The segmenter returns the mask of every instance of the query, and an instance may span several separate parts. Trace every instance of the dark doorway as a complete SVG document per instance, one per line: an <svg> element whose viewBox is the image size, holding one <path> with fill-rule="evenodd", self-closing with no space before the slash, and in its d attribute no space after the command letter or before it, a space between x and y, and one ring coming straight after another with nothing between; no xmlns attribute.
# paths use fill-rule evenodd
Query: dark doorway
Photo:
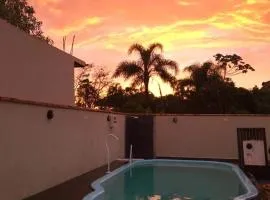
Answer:
<svg viewBox="0 0 270 200"><path fill-rule="evenodd" d="M154 157L153 133L153 116L126 116L126 127L125 134L126 132L125 147L125 152L126 158L128 158L130 153L130 147L132 144L133 150L133 158L139 158L150 159Z"/></svg>

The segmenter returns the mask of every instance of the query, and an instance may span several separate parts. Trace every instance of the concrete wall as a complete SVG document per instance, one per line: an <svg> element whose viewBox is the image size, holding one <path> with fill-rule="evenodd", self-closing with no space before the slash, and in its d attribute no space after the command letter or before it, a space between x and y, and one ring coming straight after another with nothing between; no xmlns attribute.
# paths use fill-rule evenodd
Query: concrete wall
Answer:
<svg viewBox="0 0 270 200"><path fill-rule="evenodd" d="M0 98L0 192L0 199L16 200L21 199L49 188L103 165L106 164L106 157L105 142L109 132L119 137L119 142L109 136L109 141L111 148L111 160L124 157L125 143L125 115L111 114L99 112L93 112L46 105L35 105L23 103L19 101L13 102ZM248 127L253 128L258 127L262 127L266 128L268 148L270 147L270 117L255 116L156 116L154 123L154 137L155 155L161 157L211 158L216 159L238 159L237 138L236 128L240 127ZM51 121L46 118L48 109L54 110L54 117ZM107 115L112 116L112 121L116 116L116 123L107 121ZM173 117L177 117L177 123L173 123ZM109 126L113 126L111 131Z"/></svg>
<svg viewBox="0 0 270 200"><path fill-rule="evenodd" d="M106 136L109 132L109 125L107 121L107 113L94 112L66 109L54 108L6 102L0 101L0 185L0 199L12 200L20 199L39 192L96 168L106 163L105 144ZM113 123L112 133L118 136L121 140L117 141L110 137L109 141L111 148L111 160L124 157L124 135L125 119L123 115L115 115L117 123ZM47 120L46 116L48 108L54 110L54 118L50 121Z"/></svg>
<svg viewBox="0 0 270 200"><path fill-rule="evenodd" d="M266 129L266 133L268 148L270 148L270 117L251 116L176 116L157 116L155 119L155 131L154 135L155 149L156 156L165 157L175 157L198 158L230 159L238 159L237 132L237 128L252 128L263 127ZM173 117L177 117L177 123L173 123ZM268 153L268 160L270 157Z"/></svg>
<svg viewBox="0 0 270 200"><path fill-rule="evenodd" d="M64 52L33 37L32 37L0 19L0 42L1 46L0 51L1 58L0 69L1 70L0 77L0 96L16 98L41 102L46 102L58 104L74 105L74 63L77 59Z"/></svg>

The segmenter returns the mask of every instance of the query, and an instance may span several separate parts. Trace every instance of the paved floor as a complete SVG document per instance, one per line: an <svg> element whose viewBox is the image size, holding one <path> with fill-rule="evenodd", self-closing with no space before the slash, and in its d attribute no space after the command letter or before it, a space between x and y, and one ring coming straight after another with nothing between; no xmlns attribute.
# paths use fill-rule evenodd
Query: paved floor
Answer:
<svg viewBox="0 0 270 200"><path fill-rule="evenodd" d="M258 200L270 200L270 181L259 181L259 185L256 187L259 189L260 193L260 199Z"/></svg>
<svg viewBox="0 0 270 200"><path fill-rule="evenodd" d="M80 200L86 195L92 191L90 184L92 182L100 177L104 176L107 169L107 166L103 166L80 176L65 182L61 184L49 189L37 194L27 198L24 200ZM114 162L113 162L111 166L112 170L117 168L124 164L123 162L118 161Z"/></svg>

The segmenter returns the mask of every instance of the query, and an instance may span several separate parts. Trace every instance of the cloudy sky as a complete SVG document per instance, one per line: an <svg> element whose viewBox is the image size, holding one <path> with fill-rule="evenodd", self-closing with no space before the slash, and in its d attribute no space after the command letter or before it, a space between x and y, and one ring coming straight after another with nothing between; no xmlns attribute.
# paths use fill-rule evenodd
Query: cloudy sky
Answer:
<svg viewBox="0 0 270 200"><path fill-rule="evenodd" d="M270 0L135 0L39 0L29 0L36 10L38 18L43 21L43 31L55 41L55 46L62 49L62 37L67 35L67 50L71 44L72 36L76 35L74 50L74 55L90 63L107 66L109 70L113 71L119 62L127 58L127 50L130 45L136 42L146 45L158 41L164 45L164 53L166 57L176 60L182 68L195 62L202 62L211 59L215 53L237 53L248 63L252 65L256 70L245 75L240 75L234 78L238 86L250 88L256 85L260 86L263 81L270 80L270 66L269 62L270 52ZM162 88L165 94L170 91L168 87L163 84ZM155 92L157 85L153 80L152 84L152 91Z"/></svg>

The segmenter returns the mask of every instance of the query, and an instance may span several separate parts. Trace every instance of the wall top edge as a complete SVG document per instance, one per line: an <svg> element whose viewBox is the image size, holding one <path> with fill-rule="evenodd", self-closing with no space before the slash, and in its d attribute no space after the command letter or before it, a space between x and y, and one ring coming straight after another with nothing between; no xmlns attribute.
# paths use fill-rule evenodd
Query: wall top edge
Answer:
<svg viewBox="0 0 270 200"><path fill-rule="evenodd" d="M270 117L270 114L176 114L156 113L124 113L111 111L105 110L98 110L86 108L81 108L77 106L69 105L64 105L51 103L41 102L36 101L19 99L18 98L2 97L0 95L0 102L4 102L17 104L21 104L33 106L47 107L61 109L65 109L82 111L91 112L103 113L112 114L122 115L131 116L176 116L174 117L180 116L178 117L185 116L207 116L212 117L210 116L229 117L235 117L239 116L246 117Z"/></svg>

